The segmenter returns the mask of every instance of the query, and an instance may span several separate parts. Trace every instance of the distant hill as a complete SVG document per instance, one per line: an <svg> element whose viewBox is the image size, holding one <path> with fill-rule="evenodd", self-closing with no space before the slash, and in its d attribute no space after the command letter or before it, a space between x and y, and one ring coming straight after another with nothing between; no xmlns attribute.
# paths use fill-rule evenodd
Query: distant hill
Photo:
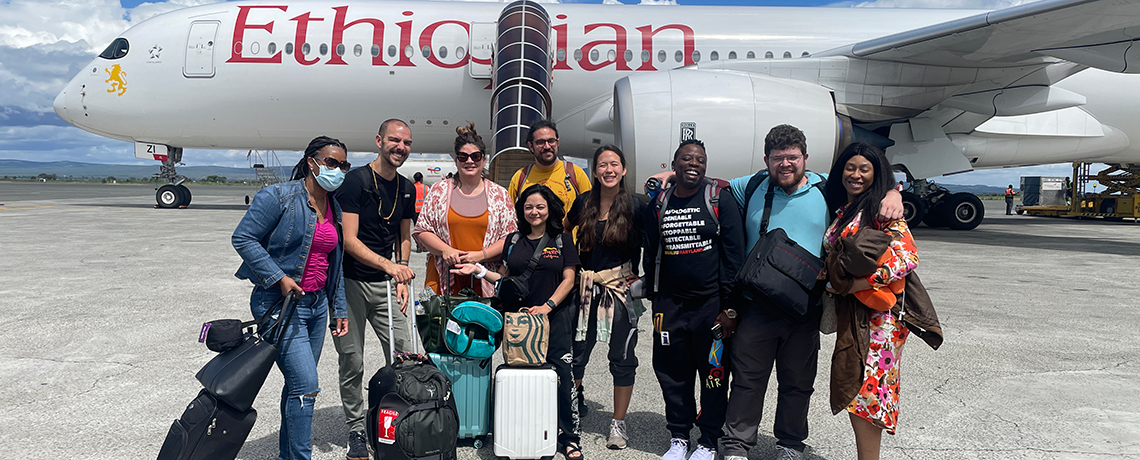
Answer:
<svg viewBox="0 0 1140 460"><path fill-rule="evenodd" d="M124 179L132 177L139 179L148 178L159 172L158 165L131 165L87 163L70 161L40 162L6 159L0 159L0 177L15 177L19 178L34 177L40 174L54 174L61 179L101 179L112 177ZM215 166L179 166L177 172L193 180L200 180L210 175L221 176L233 181L254 180L254 173L252 169ZM278 176L284 178L290 174L292 167L278 167Z"/></svg>
<svg viewBox="0 0 1140 460"><path fill-rule="evenodd" d="M1005 188L983 185L969 185L947 184L938 184L953 192L966 192L978 195L997 194L1004 194Z"/></svg>

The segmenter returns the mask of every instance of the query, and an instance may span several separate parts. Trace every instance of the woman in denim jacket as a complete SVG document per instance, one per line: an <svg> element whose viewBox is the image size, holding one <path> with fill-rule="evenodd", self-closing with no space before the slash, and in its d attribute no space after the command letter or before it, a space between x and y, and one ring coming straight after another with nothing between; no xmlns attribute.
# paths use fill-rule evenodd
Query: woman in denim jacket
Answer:
<svg viewBox="0 0 1140 460"><path fill-rule="evenodd" d="M279 440L279 459L298 460L311 458L311 433L315 398L319 391L317 365L324 341L324 332L330 310L335 321L334 334L341 337L346 333L348 324L342 274L343 242L341 235L341 212L332 193L341 183L350 165L346 160L346 145L335 139L322 136L311 141L303 157L293 170L293 180L266 187L256 194L249 209L232 235L232 244L244 262L234 276L254 282L250 303L254 317L260 317L290 292L296 292L296 312L278 346L282 352L276 360L285 380L281 401L282 417Z"/></svg>

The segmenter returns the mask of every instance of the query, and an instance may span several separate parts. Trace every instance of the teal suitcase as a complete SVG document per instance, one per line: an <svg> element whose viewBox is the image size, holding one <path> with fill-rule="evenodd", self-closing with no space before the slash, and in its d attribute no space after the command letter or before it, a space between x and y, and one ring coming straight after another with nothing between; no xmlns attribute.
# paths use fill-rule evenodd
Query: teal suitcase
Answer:
<svg viewBox="0 0 1140 460"><path fill-rule="evenodd" d="M429 353L430 358L452 383L452 389L458 410L459 422L459 439L474 439L474 445L477 449L482 447L484 440L491 428L491 378L492 370L491 359L475 359L436 353Z"/></svg>

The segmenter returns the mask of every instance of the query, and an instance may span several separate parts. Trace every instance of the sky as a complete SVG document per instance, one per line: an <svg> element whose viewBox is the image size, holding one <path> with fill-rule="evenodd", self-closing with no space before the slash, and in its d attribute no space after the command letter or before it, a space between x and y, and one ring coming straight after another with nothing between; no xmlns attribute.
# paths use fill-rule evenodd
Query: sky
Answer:
<svg viewBox="0 0 1140 460"><path fill-rule="evenodd" d="M36 161L71 161L118 164L154 164L157 168L158 162L134 159L132 144L101 137L71 126L55 115L52 104L56 95L72 77L120 33L132 25L159 14L186 7L214 2L218 0L171 0L159 2L145 2L138 0L0 0L0 158ZM675 2L686 5L832 6L849 7L911 7L997 9L1028 2L1024 0L879 0L857 1L793 0L624 0L623 3ZM1018 184L1017 178L1022 175L1062 176L1071 175L1071 166L1066 164L978 171L934 179L939 183L995 185ZM249 166L245 151L187 150L183 158L187 165L215 165L245 168ZM291 164L297 156L289 152L278 152L284 164ZM619 0L588 0L580 3L613 3Z"/></svg>

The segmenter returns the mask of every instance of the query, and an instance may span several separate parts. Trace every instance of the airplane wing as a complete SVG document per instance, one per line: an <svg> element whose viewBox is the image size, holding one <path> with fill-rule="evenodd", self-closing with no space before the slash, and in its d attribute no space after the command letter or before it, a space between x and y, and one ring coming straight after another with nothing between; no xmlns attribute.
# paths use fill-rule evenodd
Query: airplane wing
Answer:
<svg viewBox="0 0 1140 460"><path fill-rule="evenodd" d="M936 25L890 35L815 54L819 57L838 56L904 63L958 67L1006 67L1047 63L1059 59L1114 72L1140 73L1140 47L1131 46L1140 38L1140 0L1047 0L982 14Z"/></svg>

